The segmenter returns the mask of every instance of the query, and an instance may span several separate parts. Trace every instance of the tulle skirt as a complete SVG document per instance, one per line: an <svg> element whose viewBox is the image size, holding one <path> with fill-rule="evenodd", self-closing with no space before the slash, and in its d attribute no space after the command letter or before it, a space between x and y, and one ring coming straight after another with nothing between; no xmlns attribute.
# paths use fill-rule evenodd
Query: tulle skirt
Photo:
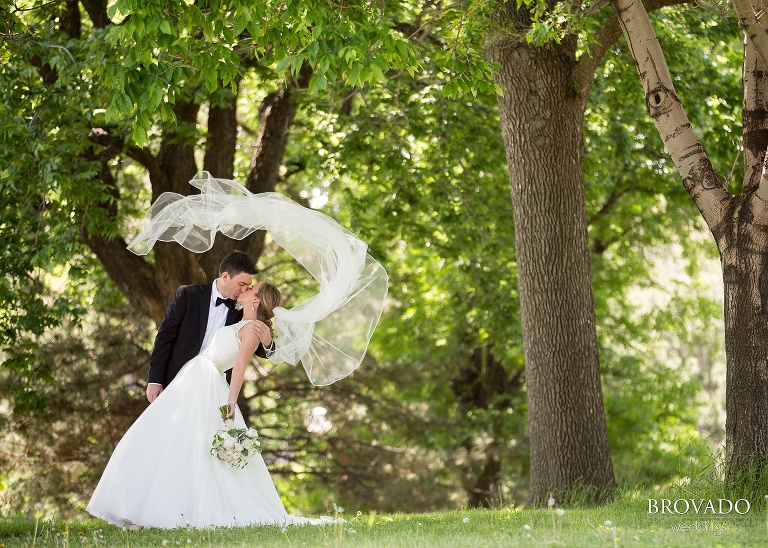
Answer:
<svg viewBox="0 0 768 548"><path fill-rule="evenodd" d="M277 493L261 455L256 452L243 469L230 468L209 453L214 434L223 427L218 408L227 401L229 388L224 378L205 356L198 356L186 364L174 380L134 423L117 446L87 507L88 512L111 523L132 528L150 527L161 528L232 526L263 524L317 524L324 521L288 515ZM246 425L238 410L235 419L235 426L243 429Z"/></svg>

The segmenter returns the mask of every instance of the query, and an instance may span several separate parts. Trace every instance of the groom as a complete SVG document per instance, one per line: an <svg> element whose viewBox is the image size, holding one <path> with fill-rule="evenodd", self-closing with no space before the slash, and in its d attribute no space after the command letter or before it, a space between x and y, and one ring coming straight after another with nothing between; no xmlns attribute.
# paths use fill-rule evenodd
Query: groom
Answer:
<svg viewBox="0 0 768 548"><path fill-rule="evenodd" d="M242 311L235 310L235 302L238 296L251 285L257 267L246 253L235 251L226 256L220 264L219 277L210 284L181 286L167 309L163 320L158 330L150 360L150 367L146 393L148 401L152 403L175 377L184 364L197 355L209 345L215 332L221 327L233 324L242 319ZM259 357L267 358L275 351L270 328L263 322L256 320L250 324L260 341L255 353ZM231 374L231 369L227 374L228 381Z"/></svg>

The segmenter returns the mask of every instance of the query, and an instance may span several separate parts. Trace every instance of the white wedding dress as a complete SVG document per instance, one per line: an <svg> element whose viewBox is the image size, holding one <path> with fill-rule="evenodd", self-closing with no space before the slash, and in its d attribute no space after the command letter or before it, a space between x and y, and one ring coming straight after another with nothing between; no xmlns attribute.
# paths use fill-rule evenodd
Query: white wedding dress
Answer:
<svg viewBox="0 0 768 548"><path fill-rule="evenodd" d="M311 519L288 515L277 493L261 455L255 452L244 469L230 468L209 453L215 432L223 428L218 407L227 403L229 388L224 376L226 370L232 368L239 350L238 330L249 321L245 320L217 330L208 348L187 363L173 381L133 424L118 444L87 507L88 512L111 523L132 528L150 527L159 528L238 526L273 524L320 524L329 522L330 518ZM245 428L244 419L237 409L235 427Z"/></svg>

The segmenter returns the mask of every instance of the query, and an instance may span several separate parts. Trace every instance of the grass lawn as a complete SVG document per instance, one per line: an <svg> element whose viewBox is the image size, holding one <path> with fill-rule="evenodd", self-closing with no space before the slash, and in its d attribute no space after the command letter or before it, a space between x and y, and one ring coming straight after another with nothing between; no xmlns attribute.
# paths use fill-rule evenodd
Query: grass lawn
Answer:
<svg viewBox="0 0 768 548"><path fill-rule="evenodd" d="M617 501L597 508L534 509L471 510L423 514L358 514L346 512L341 515L347 522L343 524L281 528L276 526L204 530L157 530L129 531L94 520L80 521L50 521L19 518L0 520L0 547L32 546L218 546L247 547L340 546L439 547L535 546L599 547L630 546L687 547L702 546L747 547L768 546L768 524L763 508L753 508L744 516L687 516L664 517L648 514L647 499L625 497Z"/></svg>

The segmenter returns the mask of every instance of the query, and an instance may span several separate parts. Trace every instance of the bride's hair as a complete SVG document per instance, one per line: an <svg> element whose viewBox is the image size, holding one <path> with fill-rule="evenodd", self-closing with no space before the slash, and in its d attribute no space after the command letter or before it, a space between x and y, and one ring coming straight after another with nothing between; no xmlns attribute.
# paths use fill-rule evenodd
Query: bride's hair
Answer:
<svg viewBox="0 0 768 548"><path fill-rule="evenodd" d="M274 283L269 280L263 281L259 291L260 303L257 314L257 319L262 321L268 325L274 336L274 332L272 322L274 315L274 308L280 306L282 298L280 290Z"/></svg>

